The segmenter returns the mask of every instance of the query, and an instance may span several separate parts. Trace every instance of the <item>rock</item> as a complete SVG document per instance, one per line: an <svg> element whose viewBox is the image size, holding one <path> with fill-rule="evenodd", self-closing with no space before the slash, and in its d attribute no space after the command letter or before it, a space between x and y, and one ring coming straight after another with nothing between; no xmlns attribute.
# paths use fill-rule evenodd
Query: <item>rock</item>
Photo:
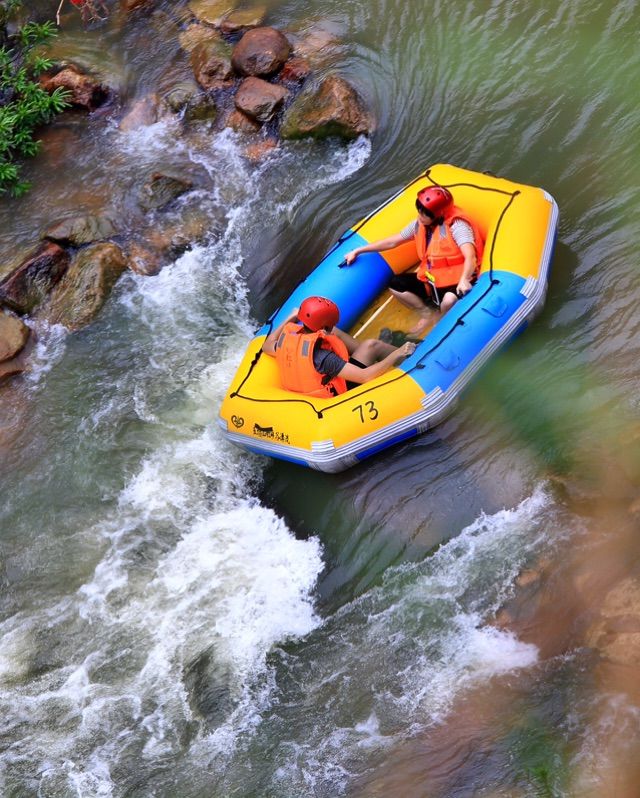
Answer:
<svg viewBox="0 0 640 798"><path fill-rule="evenodd" d="M160 259L158 254L138 243L135 242L130 245L128 255L128 264L131 270L140 275L148 276L156 274L160 271L161 267Z"/></svg>
<svg viewBox="0 0 640 798"><path fill-rule="evenodd" d="M315 138L325 138L331 136L337 136L347 139L353 139L360 135L369 133L372 128L372 121L359 96L353 87L342 78L334 75L327 77L317 89L301 92L285 113L281 129L281 136L286 139L295 139L311 136Z"/></svg>
<svg viewBox="0 0 640 798"><path fill-rule="evenodd" d="M231 60L234 69L241 75L254 76L266 76L274 74L280 70L289 56L291 48L287 38L279 31L270 27L260 27L246 32L233 50Z"/></svg>
<svg viewBox="0 0 640 798"><path fill-rule="evenodd" d="M206 93L200 93L187 104L184 109L183 120L188 123L191 122L213 122L217 117L218 111L215 98Z"/></svg>
<svg viewBox="0 0 640 798"><path fill-rule="evenodd" d="M121 6L125 13L129 13L136 10L140 8L148 8L155 5L155 0L121 0Z"/></svg>
<svg viewBox="0 0 640 798"><path fill-rule="evenodd" d="M239 32L259 27L263 22L266 15L266 8L264 5L259 7L255 6L249 9L238 9L231 12L223 18L220 24L220 29L224 35L232 35Z"/></svg>
<svg viewBox="0 0 640 798"><path fill-rule="evenodd" d="M614 586L605 597L600 607L599 619L589 628L586 637L587 645L595 647L603 657L616 664L636 667L640 667L640 582L628 577Z"/></svg>
<svg viewBox="0 0 640 798"><path fill-rule="evenodd" d="M119 123L119 129L125 132L148 126L153 124L158 121L158 96L153 94L136 101Z"/></svg>
<svg viewBox="0 0 640 798"><path fill-rule="evenodd" d="M197 45L191 53L191 65L197 81L205 90L227 88L233 85L234 79L233 71L227 44L214 41L206 41Z"/></svg>
<svg viewBox="0 0 640 798"><path fill-rule="evenodd" d="M127 266L127 262L120 248L115 243L105 242L91 245L78 253L64 276L52 292L49 301L37 314L51 323L59 323L71 330L78 330L92 322L108 298L115 283Z"/></svg>
<svg viewBox="0 0 640 798"><path fill-rule="evenodd" d="M246 133L253 133L259 131L261 126L256 120L251 118L238 109L234 109L228 117L226 121L226 126L231 128L237 132Z"/></svg>
<svg viewBox="0 0 640 798"><path fill-rule="evenodd" d="M301 83L308 77L311 72L311 68L306 60L300 57L293 57L286 62L279 74L279 80L282 82L297 83Z"/></svg>
<svg viewBox="0 0 640 798"><path fill-rule="evenodd" d="M245 147L244 154L250 161L257 162L264 158L275 149L277 148L278 142L276 139L270 138L263 141L253 143Z"/></svg>
<svg viewBox="0 0 640 798"><path fill-rule="evenodd" d="M76 66L68 65L52 76L41 75L40 84L44 90L52 94L57 87L62 87L70 92L69 102L76 107L81 107L92 110L103 104L109 98L110 90L99 81L83 73Z"/></svg>
<svg viewBox="0 0 640 798"><path fill-rule="evenodd" d="M109 238L117 232L113 221L109 216L103 215L98 216L88 215L69 217L57 222L43 234L43 238L60 244L71 245L76 247Z"/></svg>
<svg viewBox="0 0 640 798"><path fill-rule="evenodd" d="M0 312L0 362L8 361L16 357L22 350L26 344L30 334L30 329L17 317L5 312Z"/></svg>
<svg viewBox="0 0 640 798"><path fill-rule="evenodd" d="M191 0L188 5L189 9L199 22L218 27L226 17L235 9L236 3L232 0Z"/></svg>
<svg viewBox="0 0 640 798"><path fill-rule="evenodd" d="M292 33L294 57L300 57L309 63L312 68L316 69L326 65L330 60L338 55L340 48L340 40L332 31L317 27L310 30L306 29L302 35Z"/></svg>
<svg viewBox="0 0 640 798"><path fill-rule="evenodd" d="M283 86L275 85L256 77L248 77L241 84L235 96L235 105L241 111L260 122L265 122L272 118L281 106L285 98L290 93Z"/></svg>
<svg viewBox="0 0 640 798"><path fill-rule="evenodd" d="M69 265L70 257L67 251L54 242L44 242L29 256L7 274L0 283L0 302L21 315L29 313L43 301L65 273Z"/></svg>
<svg viewBox="0 0 640 798"><path fill-rule="evenodd" d="M143 187L142 191L141 204L145 210L159 210L163 208L175 199L190 190L193 186L192 182L183 180L183 179L160 173L154 173Z"/></svg>
<svg viewBox="0 0 640 798"><path fill-rule="evenodd" d="M179 36L179 43L181 48L190 54L198 44L209 42L221 42L222 40L219 32L206 25L195 23L191 23L186 30L181 32Z"/></svg>
<svg viewBox="0 0 640 798"><path fill-rule="evenodd" d="M201 89L197 83L193 80L184 80L172 86L163 97L163 101L172 113L179 113L192 102L197 101L201 93Z"/></svg>

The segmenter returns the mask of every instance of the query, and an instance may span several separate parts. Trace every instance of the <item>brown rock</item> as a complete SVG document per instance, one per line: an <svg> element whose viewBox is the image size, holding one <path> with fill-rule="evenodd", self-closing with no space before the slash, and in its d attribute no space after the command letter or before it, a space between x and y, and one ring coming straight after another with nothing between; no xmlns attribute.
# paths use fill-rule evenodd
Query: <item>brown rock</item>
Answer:
<svg viewBox="0 0 640 798"><path fill-rule="evenodd" d="M218 27L222 22L235 8L236 3L232 0L191 0L188 5L189 9L198 21L216 27Z"/></svg>
<svg viewBox="0 0 640 798"><path fill-rule="evenodd" d="M245 33L232 52L231 61L234 69L242 75L255 76L265 76L273 74L280 70L289 56L291 48L287 38L279 31L270 27L262 27L251 30Z"/></svg>
<svg viewBox="0 0 640 798"><path fill-rule="evenodd" d="M251 118L238 109L234 109L227 118L226 122L226 126L231 128L237 132L246 133L253 133L259 131L261 126L256 120Z"/></svg>
<svg viewBox="0 0 640 798"><path fill-rule="evenodd" d="M300 83L308 77L311 71L309 64L306 60L300 57L293 57L287 61L279 74L279 80L283 82Z"/></svg>
<svg viewBox="0 0 640 798"><path fill-rule="evenodd" d="M116 281L127 266L127 262L120 248L113 243L105 242L91 245L78 253L64 276L52 292L48 303L38 312L38 316L45 318L51 323L59 323L71 330L78 330L92 322L106 301Z"/></svg>
<svg viewBox="0 0 640 798"><path fill-rule="evenodd" d="M50 242L44 242L37 249L6 276L0 283L0 302L21 315L29 313L42 302L53 288L63 276L68 268L70 257L68 252L56 243Z"/></svg>
<svg viewBox="0 0 640 798"><path fill-rule="evenodd" d="M69 102L76 107L81 107L91 110L103 104L108 98L110 91L97 80L83 73L75 66L69 65L52 76L41 76L40 81L42 88L51 94L56 88L61 87L70 92Z"/></svg>
<svg viewBox="0 0 640 798"><path fill-rule="evenodd" d="M231 12L220 22L220 29L224 35L231 35L238 32L256 28L261 25L266 14L266 6L255 7L255 6L249 9L238 9Z"/></svg>
<svg viewBox="0 0 640 798"><path fill-rule="evenodd" d="M149 95L135 102L120 122L119 129L126 132L151 125L158 121L158 95Z"/></svg>
<svg viewBox="0 0 640 798"><path fill-rule="evenodd" d="M129 248L129 253L128 264L131 270L140 275L148 276L156 274L160 271L161 265L159 256L154 252L135 241Z"/></svg>
<svg viewBox="0 0 640 798"><path fill-rule="evenodd" d="M221 42L221 36L219 32L206 25L195 23L191 23L186 30L181 32L179 36L179 43L182 49L190 53L194 50L197 45L207 42Z"/></svg>
<svg viewBox="0 0 640 798"><path fill-rule="evenodd" d="M107 239L116 233L115 223L108 215L80 215L66 218L57 222L44 233L43 238L64 245L80 246L97 241Z"/></svg>
<svg viewBox="0 0 640 798"><path fill-rule="evenodd" d="M227 52L226 45L222 47L217 41L205 41L195 46L191 54L191 64L196 80L205 90L227 88L233 85L234 77L231 62Z"/></svg>
<svg viewBox="0 0 640 798"><path fill-rule="evenodd" d="M586 639L587 644L597 649L603 657L618 665L640 667L640 584L632 578L627 578L615 586L606 596L600 607L600 616L587 632Z"/></svg>
<svg viewBox="0 0 640 798"><path fill-rule="evenodd" d="M242 83L235 97L235 105L241 111L260 122L265 122L272 118L281 106L285 97L290 93L283 86L275 85L256 77L248 77Z"/></svg>
<svg viewBox="0 0 640 798"><path fill-rule="evenodd" d="M16 357L26 344L30 334L30 329L19 318L4 312L0 312L0 362L7 361Z"/></svg>
<svg viewBox="0 0 640 798"><path fill-rule="evenodd" d="M270 138L263 141L256 142L248 145L244 150L244 154L250 161L257 162L264 158L275 149L277 148L278 144L277 140Z"/></svg>
<svg viewBox="0 0 640 798"><path fill-rule="evenodd" d="M144 186L142 190L141 204L147 210L159 210L163 208L175 199L190 190L193 185L190 181L160 173L153 173L148 181Z"/></svg>
<svg viewBox="0 0 640 798"><path fill-rule="evenodd" d="M371 119L355 89L341 77L330 75L315 90L303 91L294 101L285 113L281 129L281 136L286 139L295 139L310 136L317 138L325 138L329 136L338 136L351 140L359 135L369 133L373 126Z"/></svg>
<svg viewBox="0 0 640 798"><path fill-rule="evenodd" d="M153 6L157 0L121 0L121 6L123 10L127 13L129 13L140 8Z"/></svg>

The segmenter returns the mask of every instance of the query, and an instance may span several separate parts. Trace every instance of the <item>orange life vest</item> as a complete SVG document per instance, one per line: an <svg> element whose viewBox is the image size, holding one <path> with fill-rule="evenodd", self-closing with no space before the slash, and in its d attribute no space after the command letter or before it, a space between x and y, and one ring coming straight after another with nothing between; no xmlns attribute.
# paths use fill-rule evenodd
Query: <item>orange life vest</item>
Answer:
<svg viewBox="0 0 640 798"><path fill-rule="evenodd" d="M344 378L335 377L324 384L325 377L314 368L313 355L316 344L319 340L321 348L330 350L348 362L349 354L346 346L338 337L321 331L306 333L300 324L289 322L284 327L275 346L275 356L279 367L282 386L286 389L314 396L333 396L343 393L348 389Z"/></svg>
<svg viewBox="0 0 640 798"><path fill-rule="evenodd" d="M458 208L454 206L447 215L442 224L433 227L430 239L427 244L427 228L420 223L414 237L420 263L417 274L418 278L424 282L428 281L427 271L433 275L436 287L441 288L457 285L463 274L464 255L454 239L451 230L451 224L458 219L467 223L473 229L477 266L475 274L479 272L484 246L483 238L476 223Z"/></svg>

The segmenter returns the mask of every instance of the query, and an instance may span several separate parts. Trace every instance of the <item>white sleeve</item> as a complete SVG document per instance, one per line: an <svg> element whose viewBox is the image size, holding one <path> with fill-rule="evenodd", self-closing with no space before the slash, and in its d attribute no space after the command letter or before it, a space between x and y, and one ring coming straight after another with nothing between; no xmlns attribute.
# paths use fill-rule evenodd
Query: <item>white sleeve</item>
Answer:
<svg viewBox="0 0 640 798"><path fill-rule="evenodd" d="M460 219L453 220L451 227L452 236L459 248L464 244L469 243L475 245L475 239L473 229L467 222Z"/></svg>

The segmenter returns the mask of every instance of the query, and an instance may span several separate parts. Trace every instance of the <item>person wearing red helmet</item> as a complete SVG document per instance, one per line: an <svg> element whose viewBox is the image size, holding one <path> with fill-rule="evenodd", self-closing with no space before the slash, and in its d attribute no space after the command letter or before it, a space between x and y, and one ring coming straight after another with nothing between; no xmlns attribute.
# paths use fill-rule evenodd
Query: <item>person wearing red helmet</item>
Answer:
<svg viewBox="0 0 640 798"><path fill-rule="evenodd" d="M399 233L355 249L345 255L345 264L350 265L361 253L385 251L397 247L411 239L415 241L419 265L417 271L393 276L389 286L391 293L405 305L419 312L423 318L410 332L421 333L429 325L430 305L436 305L442 314L446 313L458 299L470 291L479 271L484 243L481 232L473 220L455 206L451 192L443 186L434 185L423 189L417 193L416 205L419 217Z"/></svg>
<svg viewBox="0 0 640 798"><path fill-rule="evenodd" d="M408 342L398 348L379 340L370 339L360 342L338 328L339 310L334 302L324 297L315 297L306 298L297 310L282 324L267 336L262 347L263 353L276 357L282 385L285 389L313 396L336 396L351 388L375 378L399 363L415 350L415 343Z"/></svg>

